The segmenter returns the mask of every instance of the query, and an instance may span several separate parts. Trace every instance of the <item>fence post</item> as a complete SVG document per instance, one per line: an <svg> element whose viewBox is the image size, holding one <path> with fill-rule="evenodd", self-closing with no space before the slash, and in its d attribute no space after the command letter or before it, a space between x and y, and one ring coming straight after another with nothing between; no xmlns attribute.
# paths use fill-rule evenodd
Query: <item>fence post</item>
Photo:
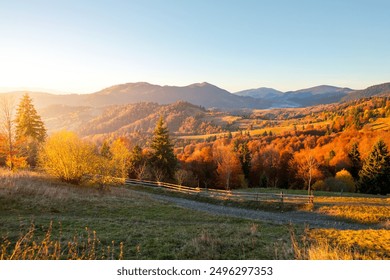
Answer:
<svg viewBox="0 0 390 280"><path fill-rule="evenodd" d="M314 193L312 190L311 193L309 197L309 204L313 204L314 202Z"/></svg>
<svg viewBox="0 0 390 280"><path fill-rule="evenodd" d="M284 201L283 192L282 190L280 194L281 203L283 204Z"/></svg>

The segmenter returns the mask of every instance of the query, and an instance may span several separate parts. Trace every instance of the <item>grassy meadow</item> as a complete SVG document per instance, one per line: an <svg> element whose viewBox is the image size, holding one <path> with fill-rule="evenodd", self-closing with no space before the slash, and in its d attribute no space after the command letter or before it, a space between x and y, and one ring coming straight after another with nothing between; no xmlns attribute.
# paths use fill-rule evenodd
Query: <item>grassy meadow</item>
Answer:
<svg viewBox="0 0 390 280"><path fill-rule="evenodd" d="M30 242L41 243L50 228L52 241L63 243L63 247L67 250L66 244L77 238L79 242L88 244L88 235L104 253L92 255L95 258L119 258L121 253L124 259L289 259L293 258L288 227L284 226L259 223L240 219L214 216L177 207L171 204L158 202L145 195L136 194L121 187L113 187L108 191L100 191L94 188L85 186L74 186L60 183L37 173L27 173L13 174L3 170L0 179L0 237L3 242L3 247L10 242L7 253L3 253L3 258L11 256L16 242L29 232L33 223L35 230L35 235ZM117 253L107 257L107 251L112 251L113 243ZM81 246L88 256L90 248ZM120 250L120 243L123 243L122 254ZM95 231L97 237L92 237ZM90 246L95 246L92 241ZM67 258L67 254L61 257Z"/></svg>
<svg viewBox="0 0 390 280"><path fill-rule="evenodd" d="M390 259L390 231L385 229L371 230L354 230L305 229L299 226L277 225L252 221L243 219L215 216L178 207L172 204L151 199L148 193L142 194L132 191L121 186L112 187L108 190L100 190L92 186L75 186L62 183L39 173L27 172L12 173L1 169L0 182L0 259ZM369 212L374 222L384 222L385 211L382 216ZM366 218L355 221L366 223ZM328 200L332 197L322 197ZM335 204L331 207L341 207Z"/></svg>
<svg viewBox="0 0 390 280"><path fill-rule="evenodd" d="M341 194L340 192L314 191L314 207L309 210L314 211L348 221L366 224L378 225L385 228L390 228L390 197L388 196L373 195L356 193L351 193L345 192ZM252 189L236 190L239 191L266 193L280 193L282 190L284 194L297 194L302 195L307 194L306 190L283 189L269 188L254 188Z"/></svg>

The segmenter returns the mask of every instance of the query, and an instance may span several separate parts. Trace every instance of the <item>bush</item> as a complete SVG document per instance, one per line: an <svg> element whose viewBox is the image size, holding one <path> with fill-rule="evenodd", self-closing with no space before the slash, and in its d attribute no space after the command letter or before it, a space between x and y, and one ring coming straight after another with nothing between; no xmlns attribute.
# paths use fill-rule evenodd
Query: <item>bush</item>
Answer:
<svg viewBox="0 0 390 280"><path fill-rule="evenodd" d="M338 179L333 177L328 177L330 178L326 178L324 182L328 191L334 192L338 192L345 191L347 187L345 183L342 181Z"/></svg>
<svg viewBox="0 0 390 280"><path fill-rule="evenodd" d="M49 137L39 154L39 164L41 168L49 174L54 176L65 182L76 184L80 183L85 175L89 175L94 173L94 164L96 157L93 145L79 138L74 132L63 131L54 134Z"/></svg>
<svg viewBox="0 0 390 280"><path fill-rule="evenodd" d="M335 177L329 177L324 180L320 180L316 182L313 186L313 189L319 191L345 192L355 192L355 184L353 180L353 178L349 172L344 169L337 173Z"/></svg>
<svg viewBox="0 0 390 280"><path fill-rule="evenodd" d="M336 173L335 178L340 181L344 183L345 185L344 191L349 192L354 192L356 191L355 184L353 177L347 170L344 169Z"/></svg>
<svg viewBox="0 0 390 280"><path fill-rule="evenodd" d="M323 180L319 180L315 182L312 187L314 189L312 190L321 191L327 191L326 187L327 189L327 187L324 181Z"/></svg>

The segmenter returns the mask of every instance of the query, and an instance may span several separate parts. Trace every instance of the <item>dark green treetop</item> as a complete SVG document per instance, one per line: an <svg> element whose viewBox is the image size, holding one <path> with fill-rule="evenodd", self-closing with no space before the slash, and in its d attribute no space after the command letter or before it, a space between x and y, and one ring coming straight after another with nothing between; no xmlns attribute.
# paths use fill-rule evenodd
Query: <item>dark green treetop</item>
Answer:
<svg viewBox="0 0 390 280"><path fill-rule="evenodd" d="M386 145L383 140L379 140L373 147L371 152L364 162L362 169L359 173L360 180L358 185L359 191L363 193L378 194L384 194L390 193L390 156Z"/></svg>

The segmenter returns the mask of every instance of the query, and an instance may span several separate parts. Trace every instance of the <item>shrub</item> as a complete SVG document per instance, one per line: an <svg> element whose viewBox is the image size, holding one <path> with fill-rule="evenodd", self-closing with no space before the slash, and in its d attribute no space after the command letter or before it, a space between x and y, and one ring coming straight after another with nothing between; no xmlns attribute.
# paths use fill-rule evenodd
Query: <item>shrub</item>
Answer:
<svg viewBox="0 0 390 280"><path fill-rule="evenodd" d="M351 174L346 170L344 169L336 173L335 178L340 181L344 183L345 186L344 191L349 192L355 192L355 185L354 180Z"/></svg>
<svg viewBox="0 0 390 280"><path fill-rule="evenodd" d="M354 192L355 190L355 184L353 180L353 178L349 172L344 169L337 173L335 177L329 177L324 180L320 180L316 182L313 186L313 189L319 191L345 192Z"/></svg>
<svg viewBox="0 0 390 280"><path fill-rule="evenodd" d="M39 164L41 168L49 174L54 176L65 182L76 184L80 183L85 175L93 174L94 164L96 157L93 145L79 138L75 133L66 131L61 131L50 136L41 150L39 154Z"/></svg>
<svg viewBox="0 0 390 280"><path fill-rule="evenodd" d="M313 185L313 190L320 191L327 191L327 186L323 180L320 180L316 181Z"/></svg>

